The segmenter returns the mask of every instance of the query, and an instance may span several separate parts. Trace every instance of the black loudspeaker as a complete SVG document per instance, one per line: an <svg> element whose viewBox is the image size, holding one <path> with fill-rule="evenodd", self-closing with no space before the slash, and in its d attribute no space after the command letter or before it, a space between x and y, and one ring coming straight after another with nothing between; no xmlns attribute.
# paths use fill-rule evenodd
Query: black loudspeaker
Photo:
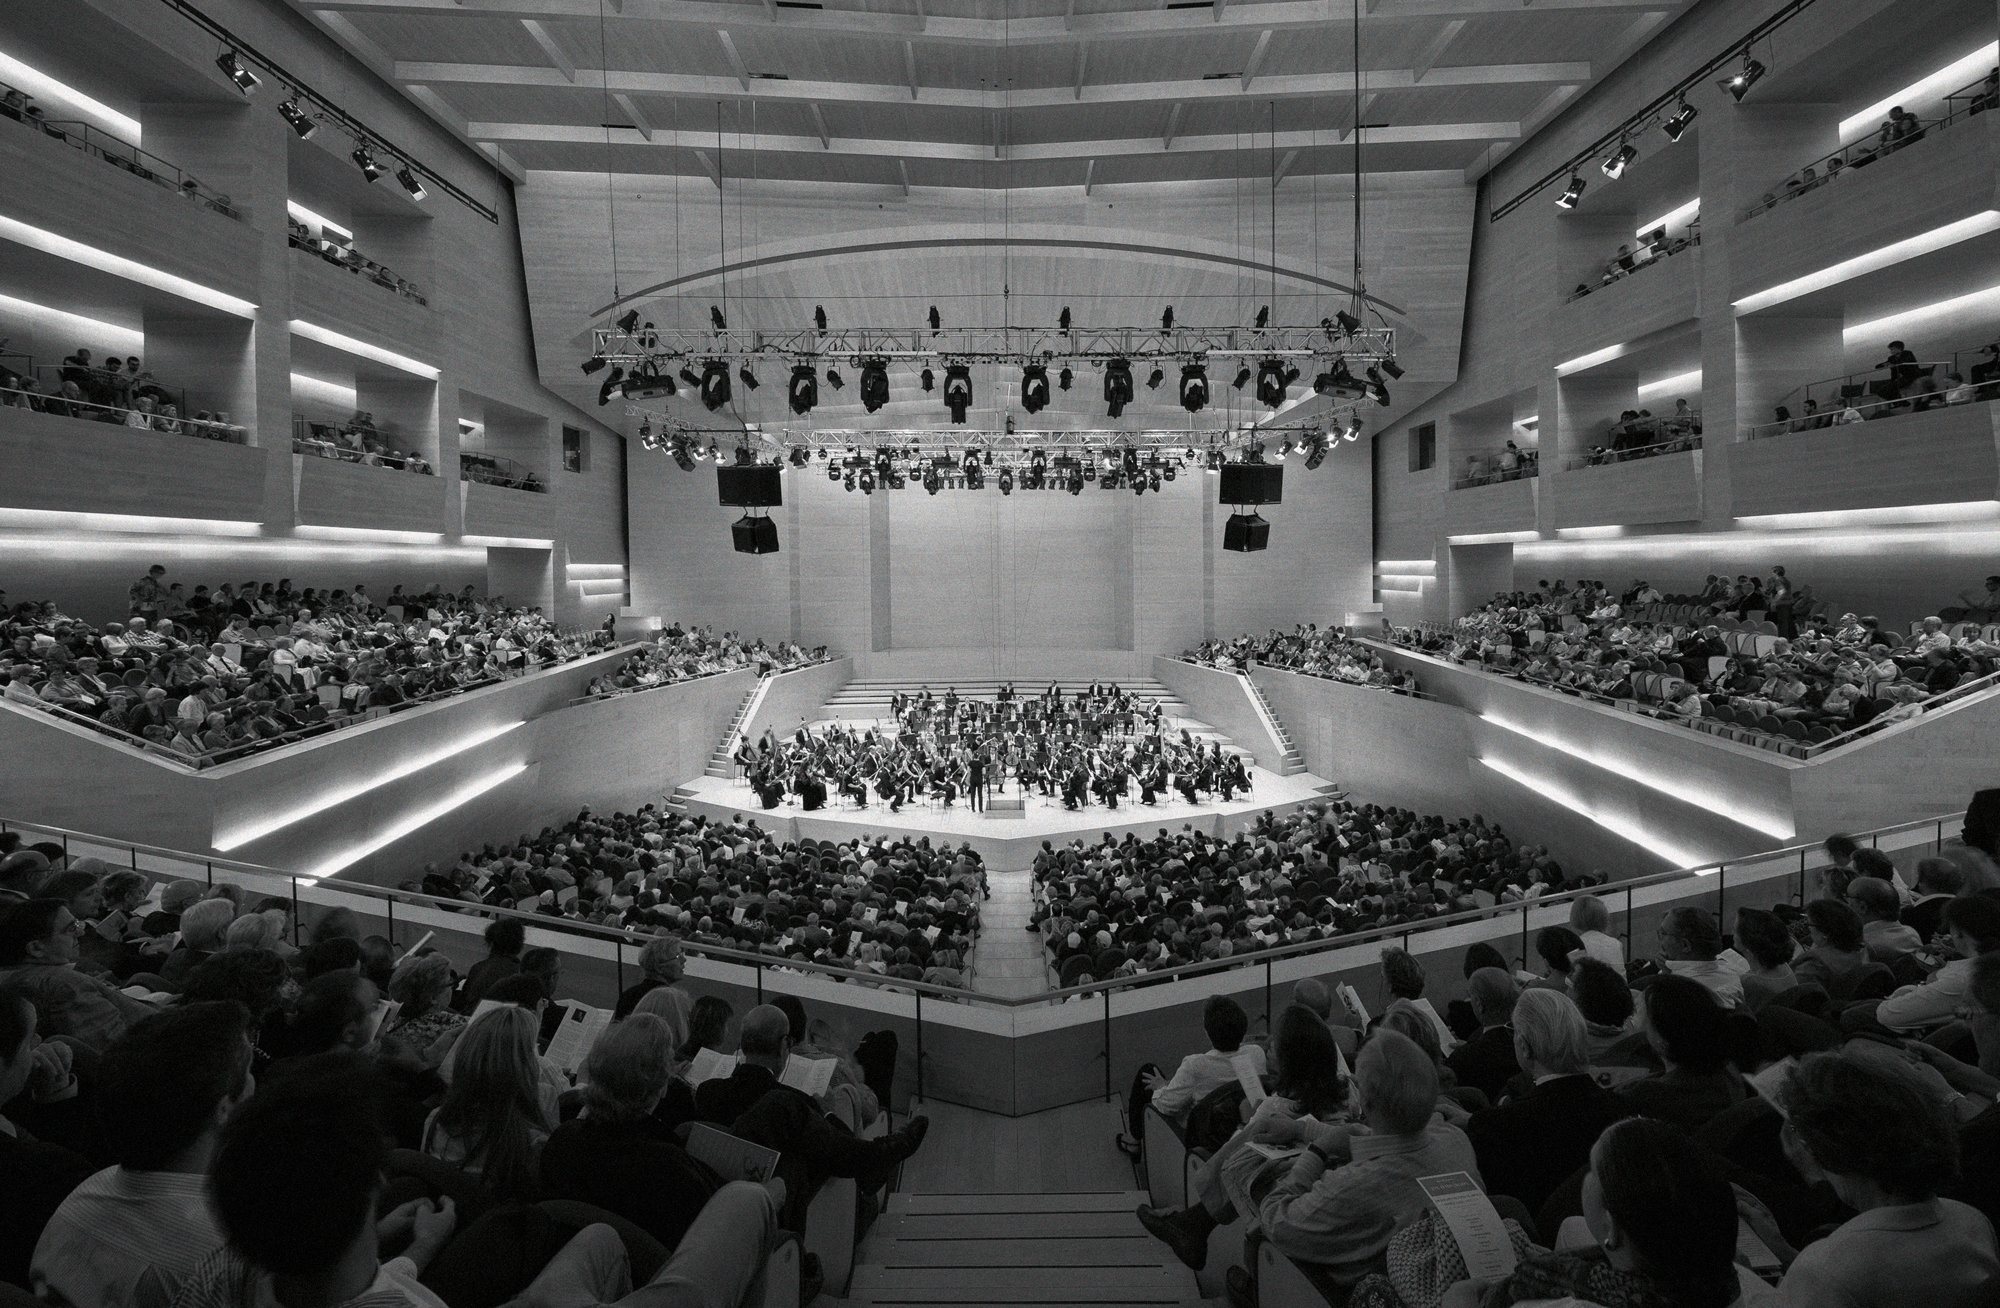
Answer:
<svg viewBox="0 0 2000 1308"><path fill-rule="evenodd" d="M751 517L746 515L732 524L732 533L735 552L750 554L766 554L778 552L779 544L774 521L767 517Z"/></svg>
<svg viewBox="0 0 2000 1308"><path fill-rule="evenodd" d="M716 470L720 505L726 507L769 508L782 506L780 471L777 465L719 465Z"/></svg>
<svg viewBox="0 0 2000 1308"><path fill-rule="evenodd" d="M1239 464L1222 465L1218 503L1225 505L1246 505L1252 506L1282 503L1283 464Z"/></svg>
<svg viewBox="0 0 2000 1308"><path fill-rule="evenodd" d="M1258 552L1267 548L1271 525L1257 514L1231 514L1225 525L1224 549L1238 552Z"/></svg>

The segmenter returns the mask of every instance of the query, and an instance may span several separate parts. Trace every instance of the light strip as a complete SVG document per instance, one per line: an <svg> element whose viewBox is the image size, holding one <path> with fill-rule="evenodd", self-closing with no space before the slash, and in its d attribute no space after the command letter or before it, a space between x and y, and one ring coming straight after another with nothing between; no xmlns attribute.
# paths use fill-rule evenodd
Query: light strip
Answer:
<svg viewBox="0 0 2000 1308"><path fill-rule="evenodd" d="M1920 547L1941 551L1953 558L1984 558L2000 550L2000 524L1946 524L1928 528L1828 531L1810 534L1799 531L1773 532L1750 531L1632 536L1616 541L1572 541L1546 540L1522 546L1521 560L1658 560L1684 558L1707 558L1721 551L1749 551L1770 546L1815 557L1844 556L1868 548Z"/></svg>
<svg viewBox="0 0 2000 1308"><path fill-rule="evenodd" d="M1628 344L1620 343L1556 364L1555 371L1558 376L1565 376L1621 357L1628 352Z"/></svg>
<svg viewBox="0 0 2000 1308"><path fill-rule="evenodd" d="M2000 210L1989 209L1920 234L1884 246L1734 301L1733 306L1738 315L1758 311L1976 237L2000 229Z"/></svg>
<svg viewBox="0 0 2000 1308"><path fill-rule="evenodd" d="M293 393L304 397L330 401L348 408L358 408L358 394L353 386L292 371L290 378Z"/></svg>
<svg viewBox="0 0 2000 1308"><path fill-rule="evenodd" d="M1842 120L1839 126L1840 139L1844 144L1864 133L1876 131L1890 108L1940 99L1982 77L2000 61L2000 42L1993 42L1976 51Z"/></svg>
<svg viewBox="0 0 2000 1308"><path fill-rule="evenodd" d="M464 545L485 548L517 548L546 550L552 548L554 543L552 539L544 538L530 538L464 534L459 538Z"/></svg>
<svg viewBox="0 0 2000 1308"><path fill-rule="evenodd" d="M574 580L567 583L578 588L580 594L589 597L602 598L623 595L627 586L623 579L589 579L587 580Z"/></svg>
<svg viewBox="0 0 2000 1308"><path fill-rule="evenodd" d="M442 533L419 531L323 525L300 525L295 528L296 535L319 538L419 544L440 543L443 539Z"/></svg>
<svg viewBox="0 0 2000 1308"><path fill-rule="evenodd" d="M1701 201L1698 196L1655 220L1641 225L1634 234L1642 239L1648 234L1657 229L1663 228L1670 231L1678 225L1690 221L1699 214Z"/></svg>
<svg viewBox="0 0 2000 1308"><path fill-rule="evenodd" d="M1556 533L1559 538L1580 540L1617 538L1625 534L1626 528L1621 525L1608 524L1576 527L1558 528Z"/></svg>
<svg viewBox="0 0 2000 1308"><path fill-rule="evenodd" d="M250 302L164 271L5 216L0 216L0 236L15 243L207 306L246 319L255 317L257 306Z"/></svg>
<svg viewBox="0 0 2000 1308"><path fill-rule="evenodd" d="M292 319L289 324L290 331L295 335L359 357L370 359L433 381L440 376L440 369L415 359L299 319Z"/></svg>
<svg viewBox="0 0 2000 1308"><path fill-rule="evenodd" d="M141 331L10 296L0 294L0 308L11 312L44 316L59 320L65 334L89 338L107 351L116 350L143 353L144 339Z"/></svg>
<svg viewBox="0 0 2000 1308"><path fill-rule="evenodd" d="M481 746L525 724L525 719L496 726L456 740L441 748L401 763L388 771L370 775L360 782L321 794L311 802L239 828L216 840L213 847L220 852L228 852L438 763Z"/></svg>
<svg viewBox="0 0 2000 1308"><path fill-rule="evenodd" d="M1447 543L1451 545L1476 545L1506 543L1523 543L1540 539L1540 532L1532 530L1447 535Z"/></svg>
<svg viewBox="0 0 2000 1308"><path fill-rule="evenodd" d="M1702 369L1698 368L1693 370L1640 385L1637 389L1636 396L1641 399L1678 390L1694 390L1698 392L1702 384L1703 374Z"/></svg>
<svg viewBox="0 0 2000 1308"><path fill-rule="evenodd" d="M1697 852L1677 846L1653 832L1617 816L1600 812L1550 779L1532 776L1498 760L1482 756L1476 761L1519 785L1531 793L1576 813L1597 825L1663 859L1676 868L1693 868L1707 861Z"/></svg>
<svg viewBox="0 0 2000 1308"><path fill-rule="evenodd" d="M1399 573L1434 572L1436 564L1434 559L1414 559L1412 560L1377 560L1375 565L1378 570L1391 569Z"/></svg>
<svg viewBox="0 0 2000 1308"><path fill-rule="evenodd" d="M616 578L624 578L626 571L625 565L616 563L565 563L565 571L569 580Z"/></svg>
<svg viewBox="0 0 2000 1308"><path fill-rule="evenodd" d="M332 855L305 871L304 876L314 881L333 874L378 851L468 803L525 771L529 764L521 762L486 773L447 795L442 799L403 818L364 841Z"/></svg>
<svg viewBox="0 0 2000 1308"><path fill-rule="evenodd" d="M1901 523L1925 523L1978 521L2000 518L2000 500L1977 501L1841 510L1741 516L1733 520L1747 529L1806 529Z"/></svg>
<svg viewBox="0 0 2000 1308"><path fill-rule="evenodd" d="M1560 739L1486 713L1479 713L1481 720L1682 802L1773 837L1788 840L1797 833L1793 823L1737 807L1722 799L1659 777L1607 755L1572 745Z"/></svg>
<svg viewBox="0 0 2000 1308"><path fill-rule="evenodd" d="M334 232L351 240L353 235L352 231L309 209L296 201L287 199L287 211L290 216L306 224Z"/></svg>
<svg viewBox="0 0 2000 1308"><path fill-rule="evenodd" d="M2000 300L2000 285L1847 326L1843 330L1843 345L1850 346L1879 338L1892 338L1929 319L1980 308L1991 308L1996 300Z"/></svg>
<svg viewBox="0 0 2000 1308"><path fill-rule="evenodd" d="M87 530L92 531L230 536L253 536L261 533L263 527L258 522L16 508L0 508L0 525L63 531Z"/></svg>
<svg viewBox="0 0 2000 1308"><path fill-rule="evenodd" d="M1422 583L1436 579L1432 576L1427 574L1403 574L1385 573L1377 573L1379 580L1386 582L1391 581L1416 583L1420 590Z"/></svg>
<svg viewBox="0 0 2000 1308"><path fill-rule="evenodd" d="M142 126L140 122L113 109L92 97L4 53L0 53L0 79L29 95L69 101L88 116L100 120L97 125L135 146L142 144Z"/></svg>
<svg viewBox="0 0 2000 1308"><path fill-rule="evenodd" d="M1424 592L1420 586L1414 588L1398 586L1378 585L1377 590L1383 595L1398 595L1421 596Z"/></svg>
<svg viewBox="0 0 2000 1308"><path fill-rule="evenodd" d="M442 545L351 544L270 537L230 540L209 536L150 536L90 533L74 531L0 532L0 556L60 561L69 560L217 562L235 560L273 564L281 561L445 565L477 566L486 562L483 550Z"/></svg>

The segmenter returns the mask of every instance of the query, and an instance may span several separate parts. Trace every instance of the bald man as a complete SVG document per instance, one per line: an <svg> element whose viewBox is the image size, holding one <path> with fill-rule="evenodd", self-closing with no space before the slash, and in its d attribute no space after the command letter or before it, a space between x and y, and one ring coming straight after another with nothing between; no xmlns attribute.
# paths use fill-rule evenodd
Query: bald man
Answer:
<svg viewBox="0 0 2000 1308"><path fill-rule="evenodd" d="M780 1174L786 1182L787 1196L781 1226L801 1231L805 1209L820 1184L830 1177L856 1177L864 1194L882 1187L896 1166L916 1152L928 1131L928 1119L919 1115L902 1129L876 1139L860 1139L827 1116L806 1092L778 1083L793 1047L789 1017L775 1005L757 1005L742 1021L739 1064L730 1077L705 1081L696 1090L695 1107L700 1119L720 1124L739 1137L780 1151Z"/></svg>

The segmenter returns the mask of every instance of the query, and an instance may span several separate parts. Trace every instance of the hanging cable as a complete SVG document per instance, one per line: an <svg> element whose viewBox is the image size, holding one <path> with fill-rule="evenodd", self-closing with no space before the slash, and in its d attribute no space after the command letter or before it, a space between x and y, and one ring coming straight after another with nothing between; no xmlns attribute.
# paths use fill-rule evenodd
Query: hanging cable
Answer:
<svg viewBox="0 0 2000 1308"><path fill-rule="evenodd" d="M601 122L603 126L606 155L606 180L608 226L614 282L612 302L615 306L622 298L615 210L614 162L611 152L610 95L609 89L608 44L606 29L605 0L599 0L600 56L600 67L605 70L601 90Z"/></svg>

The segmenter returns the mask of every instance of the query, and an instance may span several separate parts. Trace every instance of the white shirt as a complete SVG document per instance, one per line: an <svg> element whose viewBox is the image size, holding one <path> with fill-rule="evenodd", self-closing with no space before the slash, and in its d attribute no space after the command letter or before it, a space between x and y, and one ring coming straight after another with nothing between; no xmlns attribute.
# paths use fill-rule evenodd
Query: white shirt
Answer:
<svg viewBox="0 0 2000 1308"><path fill-rule="evenodd" d="M1600 931L1592 930L1580 933L1586 956L1618 969L1622 974L1625 964L1625 953L1623 943L1615 937Z"/></svg>
<svg viewBox="0 0 2000 1308"><path fill-rule="evenodd" d="M1213 1091L1237 1081L1236 1058L1246 1059L1254 1074L1261 1078L1266 1072L1265 1054L1260 1046L1245 1044L1232 1054L1211 1050L1185 1057L1168 1084L1153 1094L1151 1102L1163 1115L1176 1120L1183 1119L1192 1106Z"/></svg>

